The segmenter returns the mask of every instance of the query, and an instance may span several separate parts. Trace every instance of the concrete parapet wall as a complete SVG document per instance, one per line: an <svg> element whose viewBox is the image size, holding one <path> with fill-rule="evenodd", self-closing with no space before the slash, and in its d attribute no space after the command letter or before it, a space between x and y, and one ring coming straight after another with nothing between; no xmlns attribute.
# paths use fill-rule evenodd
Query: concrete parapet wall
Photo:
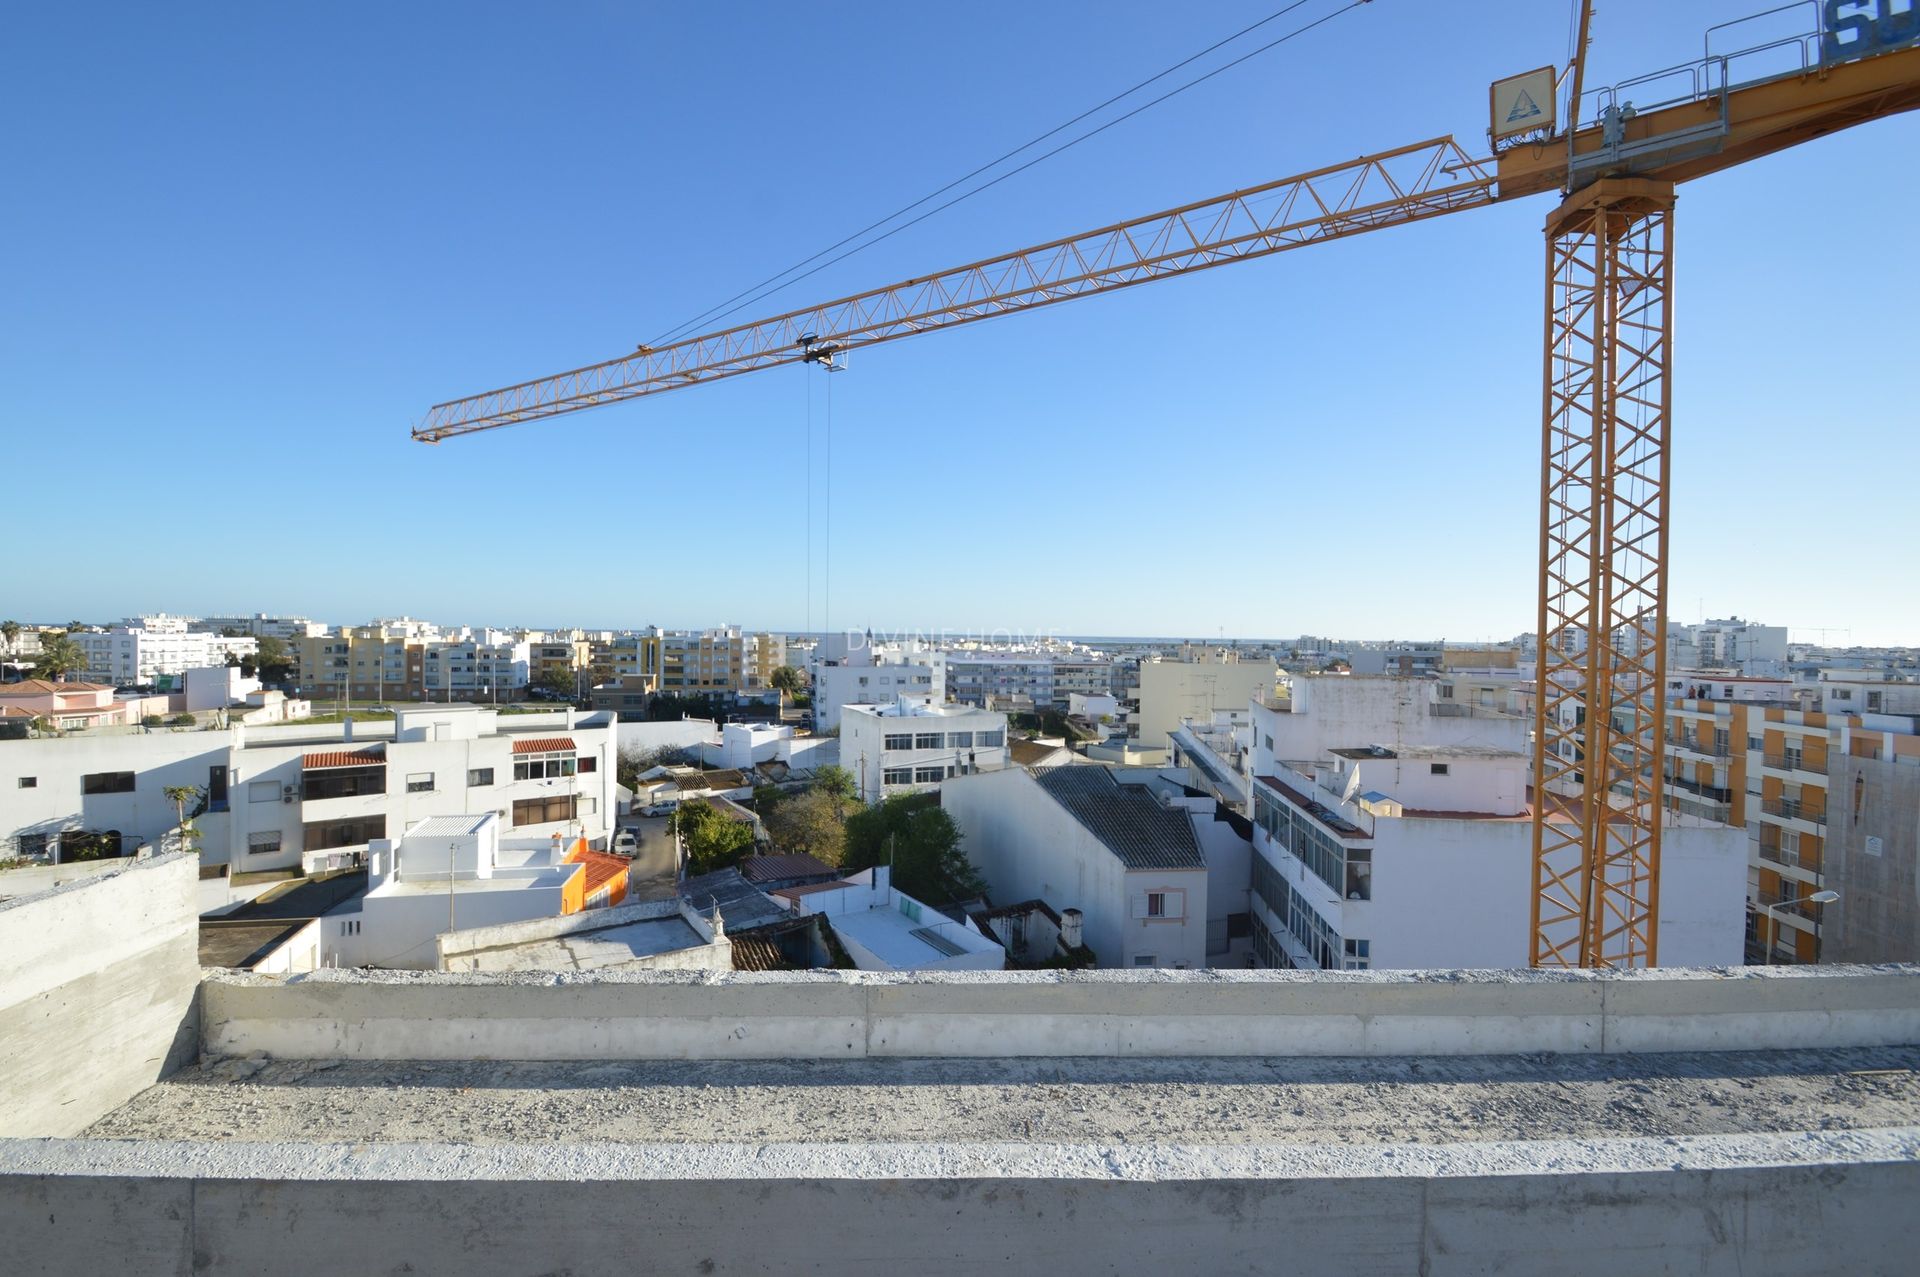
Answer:
<svg viewBox="0 0 1920 1277"><path fill-rule="evenodd" d="M648 1271L730 1273L829 1269L852 1274L1019 1272L1400 1272L1436 1275L1485 1272L1770 1274L1911 1272L1914 1202L1920 1193L1920 1133L1907 1130L1435 1146L715 1145L444 1146L0 1141L0 1223L14 1272L267 1272L313 1260L328 1271L460 1274Z"/></svg>
<svg viewBox="0 0 1920 1277"><path fill-rule="evenodd" d="M0 1137L72 1135L194 1057L197 1051L196 992L200 978L197 927L199 857L176 855L157 859L123 861L114 869L0 904L0 1068L5 1070L4 1100L0 1100Z"/></svg>
<svg viewBox="0 0 1920 1277"><path fill-rule="evenodd" d="M210 1055L375 1059L717 1059L911 1057L1494 1054L1852 1047L1920 1043L1920 966L1651 971L1626 973L1499 971L1439 973L1151 972L941 973L937 974L624 972L514 975L328 971L292 977L210 972L203 989L203 1049Z"/></svg>

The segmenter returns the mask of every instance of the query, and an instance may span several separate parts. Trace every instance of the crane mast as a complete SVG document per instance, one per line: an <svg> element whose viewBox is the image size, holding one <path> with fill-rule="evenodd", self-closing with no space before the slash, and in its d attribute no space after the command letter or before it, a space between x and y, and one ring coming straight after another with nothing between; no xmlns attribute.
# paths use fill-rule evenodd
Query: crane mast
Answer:
<svg viewBox="0 0 1920 1277"><path fill-rule="evenodd" d="M1702 59L1588 93L1584 86L1591 3L1582 2L1574 58L1563 81L1550 66L1493 85L1489 157L1473 157L1446 135L767 318L433 406L412 436L431 443L795 363L833 360L842 352L1536 194L1559 191L1563 201L1547 219L1536 685L1533 732L1531 963L1536 966L1628 967L1657 964L1666 726L1665 675L1676 185L1844 128L1920 107L1920 10L1893 11L1890 0L1823 0L1814 30L1719 54L1713 40L1740 22L1709 30ZM1560 84L1571 81L1564 128L1556 121Z"/></svg>

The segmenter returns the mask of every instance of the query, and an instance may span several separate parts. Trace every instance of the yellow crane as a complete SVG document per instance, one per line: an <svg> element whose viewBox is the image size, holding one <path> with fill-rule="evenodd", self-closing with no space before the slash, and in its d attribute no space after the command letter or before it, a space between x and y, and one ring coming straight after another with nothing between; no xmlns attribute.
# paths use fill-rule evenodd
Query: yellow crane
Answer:
<svg viewBox="0 0 1920 1277"><path fill-rule="evenodd" d="M1920 107L1920 9L1894 10L1892 0L1805 0L1752 16L1807 15L1798 35L1716 52L1747 19L1709 30L1700 59L1590 92L1583 85L1591 1L1581 3L1574 58L1490 86L1489 154L1473 156L1451 136L1438 137L718 331L640 348L617 358L435 405L412 435L425 443L543 419L784 365L831 362L846 351L1514 199L1557 191L1562 199L1546 220L1537 688L1533 736L1533 966L1650 966L1656 963L1666 724L1664 697L1675 186L1847 127Z"/></svg>

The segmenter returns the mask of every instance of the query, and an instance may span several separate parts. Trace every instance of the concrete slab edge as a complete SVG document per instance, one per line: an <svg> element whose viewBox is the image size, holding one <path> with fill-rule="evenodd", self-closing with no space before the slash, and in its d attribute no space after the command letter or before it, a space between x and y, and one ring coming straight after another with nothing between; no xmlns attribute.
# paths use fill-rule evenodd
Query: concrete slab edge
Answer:
<svg viewBox="0 0 1920 1277"><path fill-rule="evenodd" d="M1129 1182L1133 1183L1347 1179L1474 1179L1540 1175L1588 1175L1883 1164L1910 1165L1920 1177L1920 1126L1860 1130L1648 1138L1347 1146L1317 1145L1131 1145L906 1143L888 1144L506 1144L500 1145L247 1143L62 1139L0 1141L0 1181L32 1177L98 1177L212 1181L241 1180L337 1182L562 1182L688 1180L936 1180L1009 1179Z"/></svg>

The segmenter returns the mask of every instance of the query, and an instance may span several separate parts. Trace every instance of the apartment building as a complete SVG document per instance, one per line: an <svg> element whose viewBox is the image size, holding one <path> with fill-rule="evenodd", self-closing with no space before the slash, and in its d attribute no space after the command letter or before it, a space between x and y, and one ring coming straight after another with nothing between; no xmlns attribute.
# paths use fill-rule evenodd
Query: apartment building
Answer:
<svg viewBox="0 0 1920 1277"><path fill-rule="evenodd" d="M389 838L421 818L497 813L514 837L574 834L598 843L614 819L615 730L612 715L540 714L506 716L469 704L401 708L390 722L231 728L217 731L0 740L0 846L7 854L60 856L67 840L108 834L121 849L166 843L178 817L167 787L191 787L203 862L231 864L234 872L323 867L356 859L374 839Z"/></svg>
<svg viewBox="0 0 1920 1277"><path fill-rule="evenodd" d="M302 694L319 703L334 700L378 701L420 699L424 694L424 647L427 639L419 634L424 622L395 623L378 622L364 626L346 627L337 633L293 638L286 642L294 684Z"/></svg>
<svg viewBox="0 0 1920 1277"><path fill-rule="evenodd" d="M191 629L219 634L229 632L259 638L269 637L284 640L315 637L329 633L331 628L325 623L313 621L305 617L276 617L258 613L244 616L208 616L191 622Z"/></svg>
<svg viewBox="0 0 1920 1277"><path fill-rule="evenodd" d="M1217 710L1244 715L1252 701L1274 695L1278 673L1272 662L1229 659L1200 662L1152 661L1140 664L1137 706L1128 715L1128 736L1146 748L1167 749L1170 736L1186 719L1210 723Z"/></svg>
<svg viewBox="0 0 1920 1277"><path fill-rule="evenodd" d="M657 628L646 631L616 635L590 643L590 669L594 687L623 682L630 686L641 686L649 682L656 684L660 674L661 636Z"/></svg>
<svg viewBox="0 0 1920 1277"><path fill-rule="evenodd" d="M759 691L771 686L773 672L784 660L785 645L776 635L747 633L732 625L699 631L669 631L661 634L661 691L681 695Z"/></svg>
<svg viewBox="0 0 1920 1277"><path fill-rule="evenodd" d="M229 637L190 629L188 618L162 614L128 619L107 630L80 630L69 635L86 657L85 678L114 686L146 686L162 684L193 668L224 664L230 654L236 657L251 656L258 648L254 637Z"/></svg>
<svg viewBox="0 0 1920 1277"><path fill-rule="evenodd" d="M524 641L491 642L484 639L463 639L408 645L407 661L410 673L417 665L419 673L418 695L425 700L485 701L508 701L521 697L531 683L533 667L532 645Z"/></svg>
<svg viewBox="0 0 1920 1277"><path fill-rule="evenodd" d="M1518 967L1529 964L1532 891L1528 724L1518 715L1450 715L1436 680L1394 676L1293 676L1288 699L1252 704L1253 841L1252 892L1255 950L1260 966L1320 968ZM1667 822L1663 848L1659 954L1664 965L1727 965L1741 960L1745 836L1720 824L1673 812Z"/></svg>
<svg viewBox="0 0 1920 1277"><path fill-rule="evenodd" d="M1854 925L1846 952L1893 952L1900 910L1885 903L1888 846L1910 845L1916 810L1896 801L1906 769L1920 763L1920 683L1864 678L1854 671L1823 671L1819 710L1806 708L1790 682L1684 670L1669 678L1666 797L1667 809L1717 820L1741 830L1747 840L1747 952L1749 961L1793 962L1861 959L1831 955L1824 942L1827 927L1851 906ZM1837 890L1843 899L1829 906L1796 904L1819 890ZM1871 960L1920 960L1911 947L1904 954ZM1884 797L1868 803L1869 784ZM1878 912L1881 923L1860 922Z"/></svg>
<svg viewBox="0 0 1920 1277"><path fill-rule="evenodd" d="M944 703L947 693L947 671L945 654L915 644L867 646L853 650L843 662L818 664L812 672L812 698L816 731L830 732L840 728L842 709L848 705L873 705L890 703L903 693Z"/></svg>
<svg viewBox="0 0 1920 1277"><path fill-rule="evenodd" d="M950 777L1003 769L1009 765L1005 715L968 706L941 702L923 696L899 695L889 705L845 705L842 712L839 762L855 775L858 792L863 801L874 802L894 793L939 786Z"/></svg>
<svg viewBox="0 0 1920 1277"><path fill-rule="evenodd" d="M1026 697L1037 709L1067 709L1072 693L1090 695L1110 692L1114 680L1113 663L1107 658L1063 656L1037 652L1004 652L964 650L946 652L948 696L960 702L984 707L990 698L1003 701Z"/></svg>

